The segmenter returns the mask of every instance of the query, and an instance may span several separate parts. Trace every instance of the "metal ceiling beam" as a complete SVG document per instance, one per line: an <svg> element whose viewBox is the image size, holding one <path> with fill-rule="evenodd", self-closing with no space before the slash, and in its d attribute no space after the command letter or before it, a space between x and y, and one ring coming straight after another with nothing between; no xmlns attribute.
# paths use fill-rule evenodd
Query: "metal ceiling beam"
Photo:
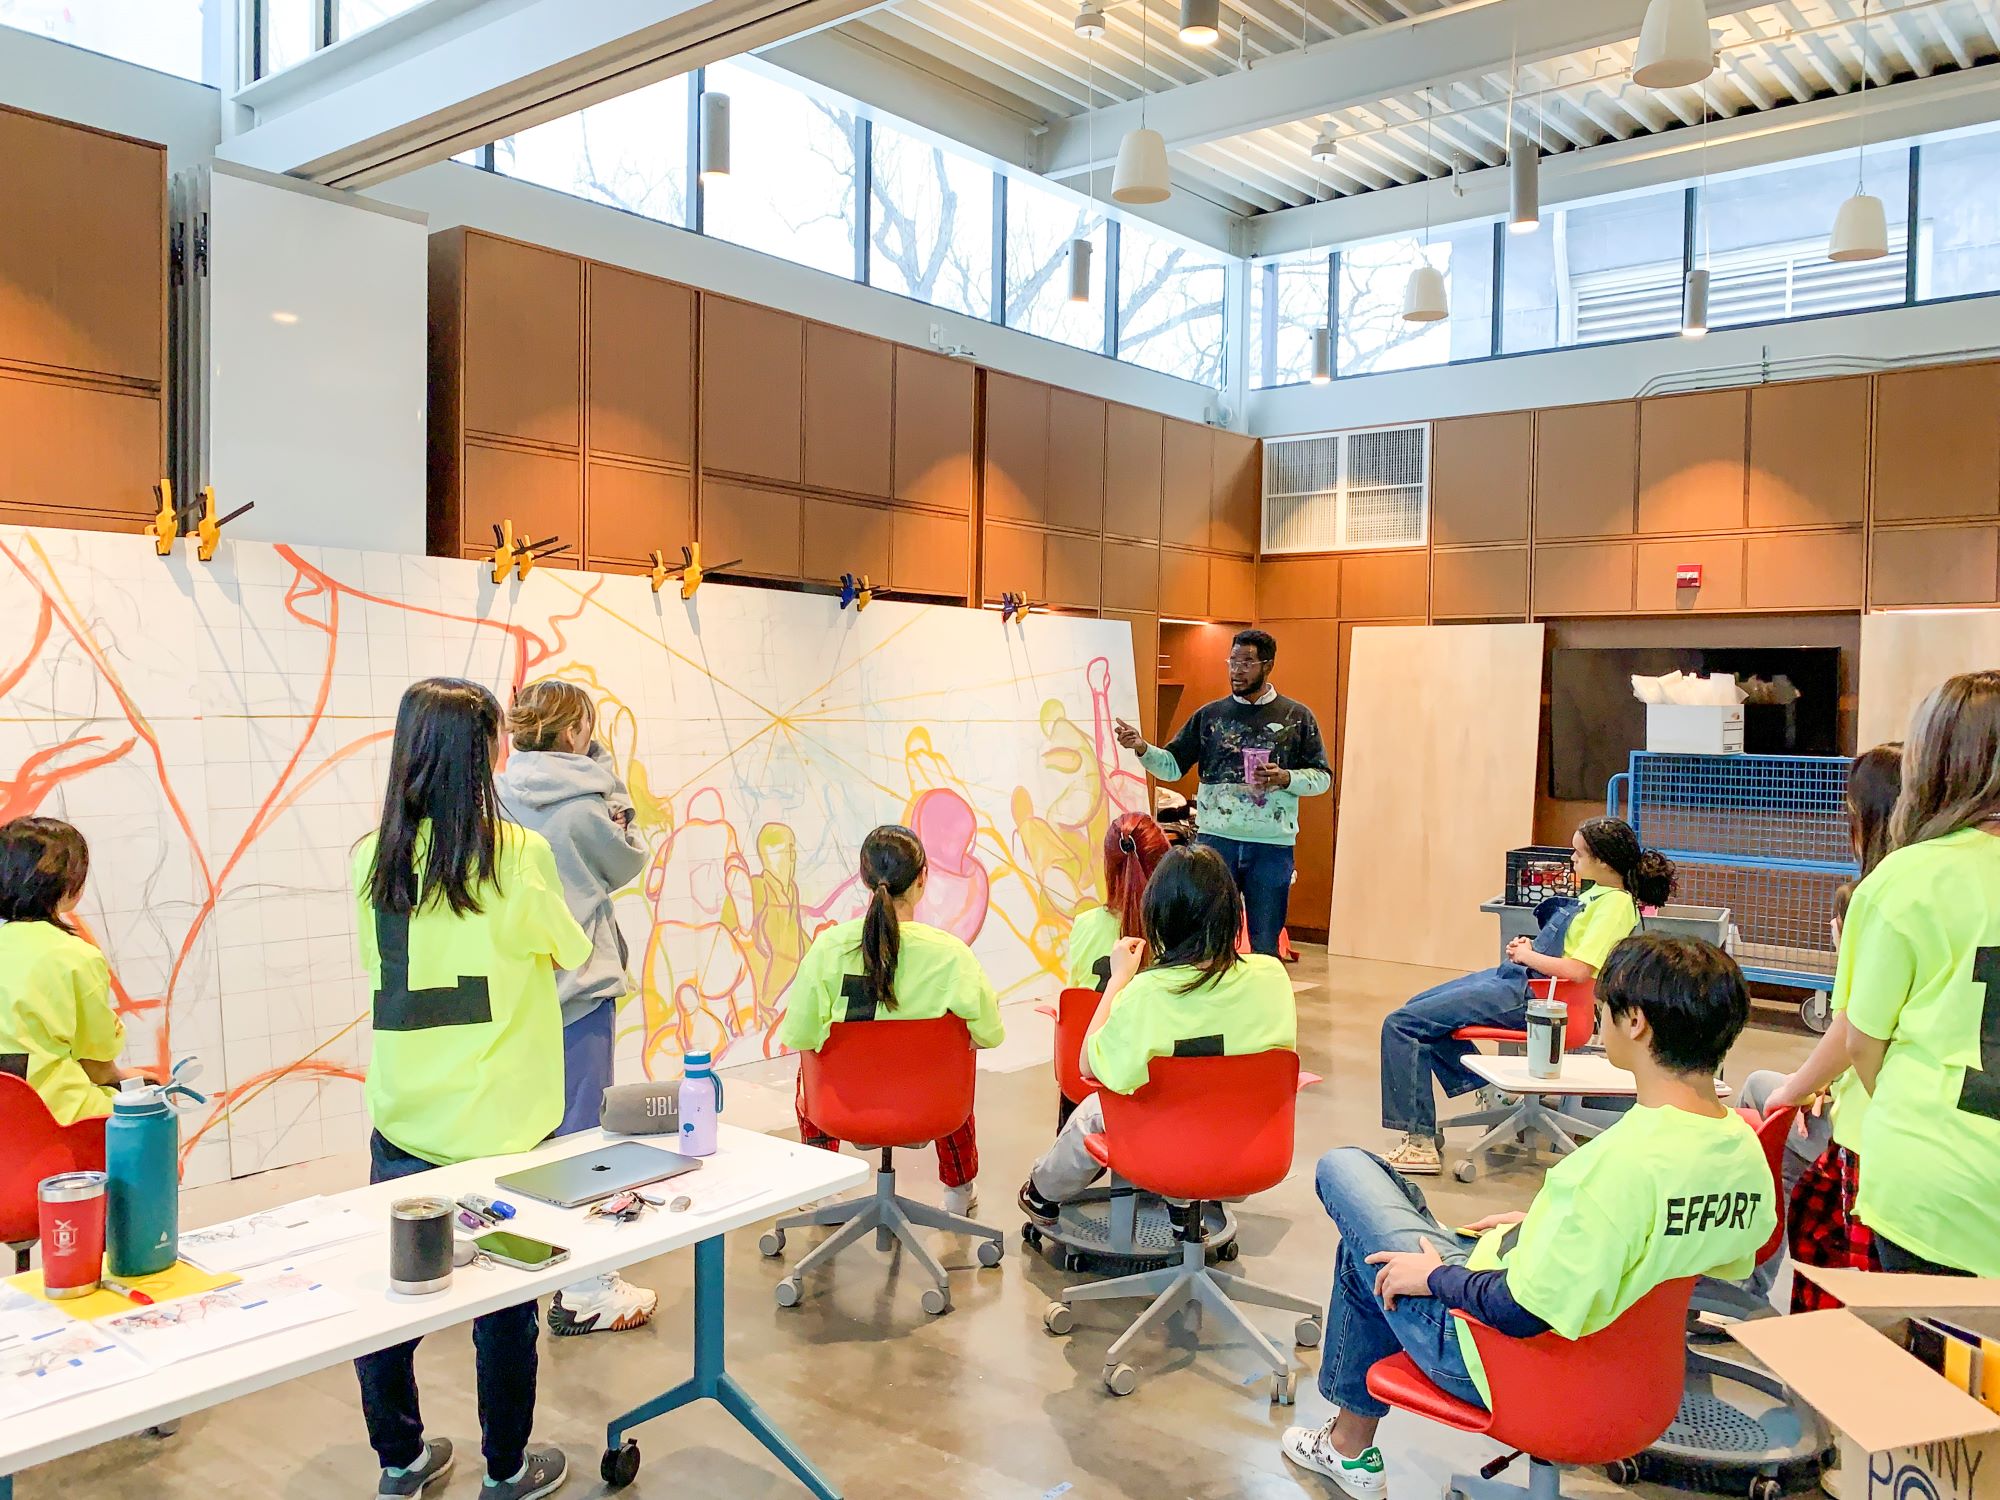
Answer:
<svg viewBox="0 0 2000 1500"><path fill-rule="evenodd" d="M1515 57L1528 64L1635 38L1645 14L1647 0L1473 0L1457 9L1383 25L1264 60L1241 72L1180 87L1150 101L1147 122L1164 135L1171 150L1374 102L1384 97L1491 71L1495 58ZM1111 160L1122 133L1138 124L1138 108L1130 103L1099 109L1092 152L1080 118L1063 122L1048 137L1045 172L1062 177ZM1734 14L1770 0L1706 0L1711 17Z"/></svg>

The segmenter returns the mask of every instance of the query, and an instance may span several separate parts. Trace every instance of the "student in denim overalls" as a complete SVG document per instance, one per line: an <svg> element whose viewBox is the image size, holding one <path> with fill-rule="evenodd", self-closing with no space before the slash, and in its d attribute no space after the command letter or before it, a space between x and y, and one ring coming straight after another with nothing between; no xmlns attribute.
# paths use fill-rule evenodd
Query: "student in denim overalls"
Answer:
<svg viewBox="0 0 2000 1500"><path fill-rule="evenodd" d="M1453 1032L1471 1026L1524 1029L1531 978L1591 979L1612 948L1638 925L1638 907L1664 904L1671 892L1674 871L1663 855L1642 848L1630 826L1618 819L1598 818L1585 822L1572 838L1573 862L1581 897L1551 897L1535 908L1540 930L1534 938L1516 938L1501 965L1453 980L1417 995L1384 1020L1380 1045L1383 1126L1404 1135L1404 1141L1386 1157L1393 1168L1411 1175L1433 1175L1441 1171L1433 1077L1451 1098L1477 1090L1483 1081L1463 1065L1474 1044L1453 1039Z"/></svg>

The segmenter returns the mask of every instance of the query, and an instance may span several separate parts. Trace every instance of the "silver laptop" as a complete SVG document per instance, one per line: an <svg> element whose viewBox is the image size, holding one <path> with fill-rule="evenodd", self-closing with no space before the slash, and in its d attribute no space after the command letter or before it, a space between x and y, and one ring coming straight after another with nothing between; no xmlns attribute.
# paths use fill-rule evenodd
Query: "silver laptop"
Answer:
<svg viewBox="0 0 2000 1500"><path fill-rule="evenodd" d="M505 1191L563 1208L581 1207L701 1168L701 1160L642 1142L609 1142L563 1159L545 1163L497 1178L497 1185Z"/></svg>

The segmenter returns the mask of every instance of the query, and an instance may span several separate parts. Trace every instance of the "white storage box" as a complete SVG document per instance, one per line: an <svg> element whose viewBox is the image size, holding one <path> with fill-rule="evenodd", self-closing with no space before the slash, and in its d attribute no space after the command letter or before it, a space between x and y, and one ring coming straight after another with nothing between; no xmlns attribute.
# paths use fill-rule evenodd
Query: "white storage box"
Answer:
<svg viewBox="0 0 2000 1500"><path fill-rule="evenodd" d="M1745 716L1742 705L1723 706L1665 704L1647 704L1646 708L1648 752L1711 754L1743 754L1745 746L1744 734Z"/></svg>

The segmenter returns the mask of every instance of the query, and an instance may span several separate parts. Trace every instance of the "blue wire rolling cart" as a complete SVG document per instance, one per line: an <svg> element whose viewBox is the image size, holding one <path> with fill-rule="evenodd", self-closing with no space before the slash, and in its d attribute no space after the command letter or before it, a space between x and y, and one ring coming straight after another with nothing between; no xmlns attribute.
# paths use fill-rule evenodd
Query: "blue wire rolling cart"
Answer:
<svg viewBox="0 0 2000 1500"><path fill-rule="evenodd" d="M1606 810L1631 823L1643 843L1660 850L1678 866L1677 900L1731 910L1734 954L1750 981L1808 990L1800 1015L1811 1029L1823 1033L1830 1021L1829 999L1836 958L1830 927L1835 892L1859 875L1850 844L1844 793L1850 758L1759 755L1712 755L1635 751L1627 771L1611 777Z"/></svg>

